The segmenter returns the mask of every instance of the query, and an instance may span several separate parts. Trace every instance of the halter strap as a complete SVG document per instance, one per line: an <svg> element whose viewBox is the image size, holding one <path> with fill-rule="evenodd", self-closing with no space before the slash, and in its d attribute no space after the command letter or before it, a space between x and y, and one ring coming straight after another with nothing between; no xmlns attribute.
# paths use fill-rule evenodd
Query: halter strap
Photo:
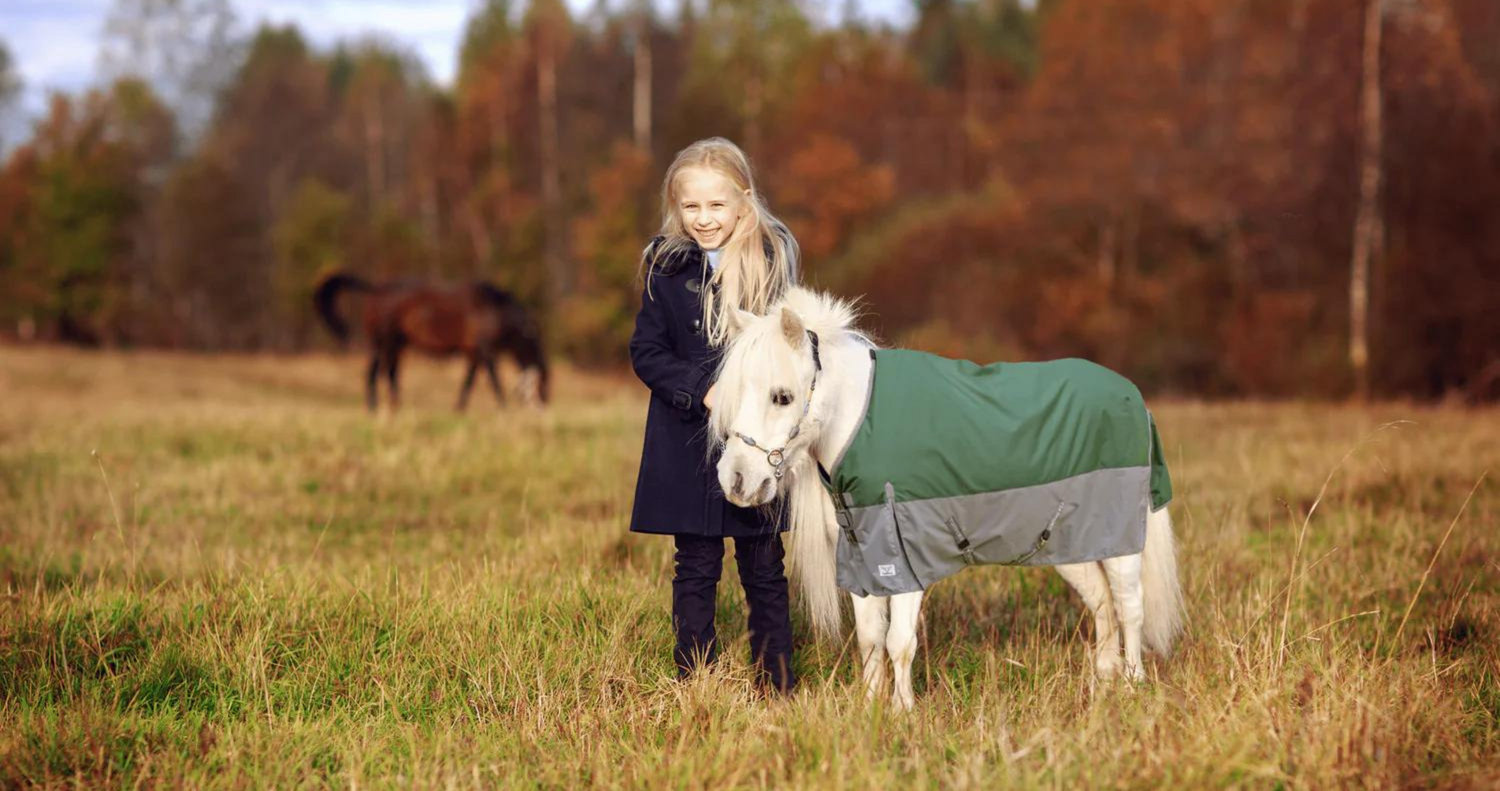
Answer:
<svg viewBox="0 0 1500 791"><path fill-rule="evenodd" d="M785 451L787 447L799 434L810 410L811 402L819 380L822 369L820 356L819 337L813 330L805 330L809 340L815 369L814 376L807 395L802 412L797 423L791 430L786 440L780 447L768 449L758 444L754 438L736 430L731 432L748 446L763 451L766 455L768 463L772 466L774 477L779 480L784 475Z"/></svg>

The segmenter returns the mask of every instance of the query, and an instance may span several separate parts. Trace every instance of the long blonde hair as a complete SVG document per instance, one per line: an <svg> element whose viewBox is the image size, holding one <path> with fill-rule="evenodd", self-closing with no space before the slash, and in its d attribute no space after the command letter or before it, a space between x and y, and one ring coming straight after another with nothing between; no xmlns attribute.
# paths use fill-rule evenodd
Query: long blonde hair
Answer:
<svg viewBox="0 0 1500 791"><path fill-rule="evenodd" d="M756 188L749 159L739 147L727 139L716 137L697 141L680 151L666 172L662 187L662 242L656 245L648 261L644 261L648 280L657 263L696 246L683 223L677 199L677 180L684 169L698 167L723 175L741 191L748 207L723 247L717 267L702 290L704 334L711 345L723 345L729 332L728 311L736 308L762 315L797 280L798 245L784 224L771 213Z"/></svg>

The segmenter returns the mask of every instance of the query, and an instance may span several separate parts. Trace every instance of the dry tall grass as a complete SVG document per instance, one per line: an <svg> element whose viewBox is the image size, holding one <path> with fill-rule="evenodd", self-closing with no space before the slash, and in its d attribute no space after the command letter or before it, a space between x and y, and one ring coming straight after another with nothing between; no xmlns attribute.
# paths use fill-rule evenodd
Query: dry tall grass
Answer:
<svg viewBox="0 0 1500 791"><path fill-rule="evenodd" d="M1492 786L1500 781L1500 412L1397 405L1156 404L1178 491L1174 503L1191 624L1185 642L1144 687L1091 686L1083 643L1090 624L1057 576L1044 570L975 569L933 589L917 669L918 708L907 716L864 701L847 644L813 644L799 619L801 693L789 701L759 700L746 680L743 601L728 569L719 611L728 654L718 671L685 685L671 681L669 615L670 541L625 533L644 410L643 391L629 382L561 373L553 410L498 409L481 393L465 418L447 412L460 372L434 363L409 365L407 410L389 421L370 420L360 408L360 361L351 357L197 357L0 348L0 786L274 786L965 787Z"/></svg>

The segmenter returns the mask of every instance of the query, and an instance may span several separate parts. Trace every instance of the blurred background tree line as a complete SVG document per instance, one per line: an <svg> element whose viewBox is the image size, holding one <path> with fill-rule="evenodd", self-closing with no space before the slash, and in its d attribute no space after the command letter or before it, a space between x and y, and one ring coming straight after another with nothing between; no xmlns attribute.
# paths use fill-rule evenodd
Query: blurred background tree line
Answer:
<svg viewBox="0 0 1500 791"><path fill-rule="evenodd" d="M490 278L539 308L554 348L585 366L621 363L639 298L638 252L657 224L659 177L675 151L701 136L728 135L752 154L770 202L801 240L809 283L866 299L872 324L885 339L978 360L1088 356L1155 388L1210 395L1346 394L1367 384L1376 395L1497 397L1500 388L1500 3L1472 0L920 0L907 30L866 22L850 3L835 24L819 24L789 0L696 0L668 10L637 0L573 15L561 0L478 3L461 42L455 84L435 87L410 51L387 40L354 41L320 52L292 26L240 31L230 0L115 0L98 60L108 82L81 95L55 94L26 139L10 140L0 180L0 333L13 337L213 350L296 350L324 344L308 306L318 276L339 267L375 277ZM0 46L0 111L19 92L15 69ZM1356 335L1368 341L1368 366L1350 362Z"/></svg>

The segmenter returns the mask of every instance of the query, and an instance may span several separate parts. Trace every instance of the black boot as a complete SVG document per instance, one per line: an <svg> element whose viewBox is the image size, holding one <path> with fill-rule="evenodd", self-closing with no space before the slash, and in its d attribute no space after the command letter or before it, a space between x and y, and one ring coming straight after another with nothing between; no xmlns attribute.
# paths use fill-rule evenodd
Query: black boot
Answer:
<svg viewBox="0 0 1500 791"><path fill-rule="evenodd" d="M792 665L792 634L789 609L788 585L784 570L784 551L780 535L772 534L763 538L735 538L735 556L749 611L751 658L760 673L762 683L774 691L788 693L794 689L796 680Z"/></svg>
<svg viewBox="0 0 1500 791"><path fill-rule="evenodd" d="M722 571L724 544L722 538L678 534L675 538L675 571L673 583L673 624L676 637L674 656L679 678L685 678L695 670L713 662L717 656L717 643L715 626L716 590Z"/></svg>

